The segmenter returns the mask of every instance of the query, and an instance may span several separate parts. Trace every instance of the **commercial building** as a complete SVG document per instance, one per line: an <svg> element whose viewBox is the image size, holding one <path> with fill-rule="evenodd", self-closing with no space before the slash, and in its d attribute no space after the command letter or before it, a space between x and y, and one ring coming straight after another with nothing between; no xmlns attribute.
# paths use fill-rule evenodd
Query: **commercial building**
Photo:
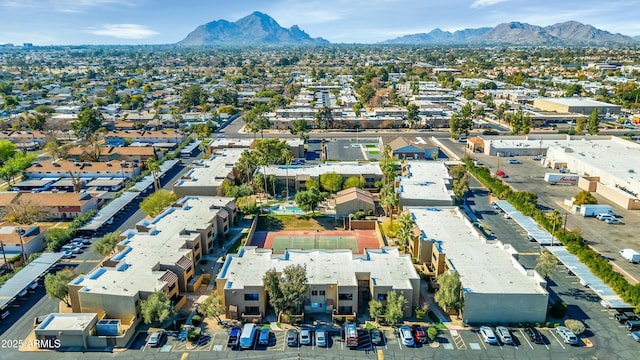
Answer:
<svg viewBox="0 0 640 360"><path fill-rule="evenodd" d="M136 228L124 232L121 236L122 241L117 244L114 255L102 262L101 266L86 274L80 275L69 283L69 296L73 313L97 316L96 327L88 330L90 334L88 339L83 339L83 346L125 346L135 333L135 328L142 321L140 302L155 292L163 291L178 309L187 301L182 294L197 288L204 279L203 275L195 275L195 264L207 253L212 250L217 237L225 229L219 229L221 213L230 222L234 221L236 214L235 205L232 198L188 196L182 199L153 219L145 219L136 224ZM41 330L65 332L71 320L64 319L44 325ZM79 342L87 329L74 325L71 341ZM110 326L98 327L106 321Z"/></svg>
<svg viewBox="0 0 640 360"><path fill-rule="evenodd" d="M448 172L446 165L442 162L426 161L407 161L402 164L402 169L401 176L397 177L395 185L400 207L413 206L452 206L455 202L455 197L452 188L452 179Z"/></svg>
<svg viewBox="0 0 640 360"><path fill-rule="evenodd" d="M368 313L368 302L373 299L386 300L387 292L394 291L404 295L408 301L408 305L404 312L404 316L410 316L414 308L418 305L420 290L420 279L415 270L409 255L399 253L398 249L393 247L384 247L380 249L366 249L363 255L354 255L351 250L288 250L283 254L273 254L272 250L253 247L242 247L237 254L229 254L216 280L218 295L222 297L228 318L248 320L265 317L268 307L267 294L263 280L264 274L272 269L279 273L286 267L292 265L305 265L309 289L304 307L305 314L321 313L331 314L335 317L351 317L360 312Z"/></svg>
<svg viewBox="0 0 640 360"><path fill-rule="evenodd" d="M413 241L412 247L418 247L421 258L426 262L432 276L437 276L447 272L457 272L460 276L463 290L464 304L461 315L464 322L474 324L497 323L528 323L545 322L548 299L545 280L533 270L527 270L518 261L519 254L510 245L495 241L489 241L480 235L467 218L455 207L408 208L419 230L419 237Z"/></svg>
<svg viewBox="0 0 640 360"><path fill-rule="evenodd" d="M595 108L600 115L612 114L619 114L621 110L621 106L594 100L589 98L579 98L575 97L559 98L540 97L534 99L533 105L534 107L543 111L554 111L560 113L578 113L587 116L591 114Z"/></svg>
<svg viewBox="0 0 640 360"><path fill-rule="evenodd" d="M218 194L218 189L226 178L233 183L235 178L233 170L244 149L225 149L207 159L195 160L190 165L188 170L173 186L174 193L179 197L190 195L203 196L210 196Z"/></svg>

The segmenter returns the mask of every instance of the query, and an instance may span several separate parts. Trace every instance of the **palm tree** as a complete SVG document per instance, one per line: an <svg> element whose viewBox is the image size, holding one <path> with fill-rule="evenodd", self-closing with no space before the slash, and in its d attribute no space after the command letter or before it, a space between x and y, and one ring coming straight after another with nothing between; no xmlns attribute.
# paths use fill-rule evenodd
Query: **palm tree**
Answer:
<svg viewBox="0 0 640 360"><path fill-rule="evenodd" d="M153 158L148 158L145 163L146 168L150 171L153 176L153 182L155 191L158 191L160 187L159 178L158 179L158 174L160 170L160 166L157 160Z"/></svg>

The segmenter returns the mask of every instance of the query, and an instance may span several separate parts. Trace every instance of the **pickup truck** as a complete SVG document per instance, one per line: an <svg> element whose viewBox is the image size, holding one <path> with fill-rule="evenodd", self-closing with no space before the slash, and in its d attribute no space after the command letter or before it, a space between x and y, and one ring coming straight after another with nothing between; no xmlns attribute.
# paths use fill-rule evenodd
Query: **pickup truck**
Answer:
<svg viewBox="0 0 640 360"><path fill-rule="evenodd" d="M231 330L227 343L227 347L234 349L238 347L239 345L240 338L241 334L241 330L239 327L235 327Z"/></svg>
<svg viewBox="0 0 640 360"><path fill-rule="evenodd" d="M631 320L638 320L638 315L632 312L621 312L614 315L614 319L620 323L624 324L626 321Z"/></svg>

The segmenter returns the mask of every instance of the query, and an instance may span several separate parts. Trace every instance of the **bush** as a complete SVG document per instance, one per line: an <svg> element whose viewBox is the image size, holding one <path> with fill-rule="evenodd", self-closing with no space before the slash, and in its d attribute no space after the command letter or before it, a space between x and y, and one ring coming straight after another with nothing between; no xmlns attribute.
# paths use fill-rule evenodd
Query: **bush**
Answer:
<svg viewBox="0 0 640 360"><path fill-rule="evenodd" d="M193 342L197 340L199 338L200 334L199 328L197 328L190 330L187 334L187 339L189 342Z"/></svg>
<svg viewBox="0 0 640 360"><path fill-rule="evenodd" d="M437 329L433 327L429 327L427 331L427 334L430 340L433 341L436 339L438 332L438 330Z"/></svg>
<svg viewBox="0 0 640 360"><path fill-rule="evenodd" d="M424 319L427 313L428 309L426 305L423 305L423 306L416 308L416 318L421 320Z"/></svg>
<svg viewBox="0 0 640 360"><path fill-rule="evenodd" d="M576 335L579 335L585 332L585 326L582 321L578 320L571 319L567 319L564 323L565 326Z"/></svg>
<svg viewBox="0 0 640 360"><path fill-rule="evenodd" d="M546 328L550 328L551 327L551 323L550 322L546 322L545 325Z"/></svg>
<svg viewBox="0 0 640 360"><path fill-rule="evenodd" d="M195 315L191 318L192 323L193 324L191 325L198 326L202 323L202 319L201 316L197 315Z"/></svg>

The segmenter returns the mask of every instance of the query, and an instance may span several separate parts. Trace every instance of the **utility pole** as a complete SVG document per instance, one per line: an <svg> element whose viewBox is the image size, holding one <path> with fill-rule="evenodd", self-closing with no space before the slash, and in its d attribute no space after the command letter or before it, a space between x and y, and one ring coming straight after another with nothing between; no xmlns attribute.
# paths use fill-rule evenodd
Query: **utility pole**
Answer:
<svg viewBox="0 0 640 360"><path fill-rule="evenodd" d="M11 269L11 268L8 262L7 261L6 255L4 249L4 242L3 244L0 240L0 248L2 251L5 266L8 270Z"/></svg>
<svg viewBox="0 0 640 360"><path fill-rule="evenodd" d="M25 263L26 264L27 259L26 257L23 240L23 235L27 232L21 227L17 227L15 230L18 235L19 235L21 248L22 255L23 261L23 267Z"/></svg>

